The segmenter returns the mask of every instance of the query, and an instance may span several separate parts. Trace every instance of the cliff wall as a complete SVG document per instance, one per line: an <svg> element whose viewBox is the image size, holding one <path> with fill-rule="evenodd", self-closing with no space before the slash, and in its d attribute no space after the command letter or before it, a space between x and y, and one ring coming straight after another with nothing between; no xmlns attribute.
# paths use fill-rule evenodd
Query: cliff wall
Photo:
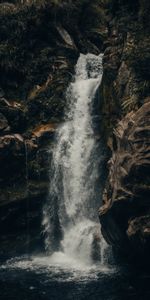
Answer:
<svg viewBox="0 0 150 300"><path fill-rule="evenodd" d="M104 54L104 72L102 88L101 92L103 99L102 105L104 134L106 134L107 143L112 152L112 156L108 163L109 174L103 198L103 205L100 209L100 218L103 234L108 243L112 245L115 252L123 253L124 257L134 260L139 263L149 262L148 255L150 248L150 186L149 176L150 174L150 157L149 150L150 126L149 122L150 116L150 72L150 40L149 36L150 28L150 23L148 15L150 5L148 1L121 1L110 1L108 7L108 23L109 33Z"/></svg>

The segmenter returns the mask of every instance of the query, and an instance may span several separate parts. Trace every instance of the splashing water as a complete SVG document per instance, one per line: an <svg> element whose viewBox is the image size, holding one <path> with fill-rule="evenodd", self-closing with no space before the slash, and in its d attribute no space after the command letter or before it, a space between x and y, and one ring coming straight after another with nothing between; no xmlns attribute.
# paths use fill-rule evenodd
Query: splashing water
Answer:
<svg viewBox="0 0 150 300"><path fill-rule="evenodd" d="M97 56L92 54L85 55L81 54L76 66L76 73L74 81L70 85L67 91L67 97L68 107L66 113L66 121L58 130L56 140L56 144L53 149L53 155L50 170L50 185L49 196L43 211L43 222L45 238L45 249L50 256L53 262L59 262L67 259L73 261L75 260L86 265L92 264L94 258L99 259L104 263L104 242L101 236L97 213L99 205L99 195L97 191L96 182L99 176L99 168L100 162L103 158L99 152L92 124L92 104L101 81L102 77L102 55Z"/></svg>

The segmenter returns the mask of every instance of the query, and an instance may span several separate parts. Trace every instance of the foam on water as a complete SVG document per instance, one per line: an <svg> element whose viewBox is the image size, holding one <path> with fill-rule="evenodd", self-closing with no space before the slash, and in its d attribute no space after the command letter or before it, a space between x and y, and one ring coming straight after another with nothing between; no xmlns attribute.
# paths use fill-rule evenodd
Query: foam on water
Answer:
<svg viewBox="0 0 150 300"><path fill-rule="evenodd" d="M32 272L38 275L43 275L48 277L50 281L71 282L72 281L81 282L85 281L85 282L93 280L97 280L101 274L105 275L110 276L114 273L116 273L117 269L113 267L103 266L98 264L88 265L82 264L80 260L73 260L71 256L70 259L65 253L59 252L55 252L52 256L48 257L44 256L32 256L29 261L28 257L18 257L9 260L4 264L0 266L0 271L4 271L7 270L8 272L20 270L27 272Z"/></svg>

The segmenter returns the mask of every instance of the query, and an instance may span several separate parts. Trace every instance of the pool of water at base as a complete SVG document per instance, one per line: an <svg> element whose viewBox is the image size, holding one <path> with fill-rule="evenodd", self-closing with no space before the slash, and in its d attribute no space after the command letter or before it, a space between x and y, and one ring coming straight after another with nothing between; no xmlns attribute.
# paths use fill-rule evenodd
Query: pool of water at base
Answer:
<svg viewBox="0 0 150 300"><path fill-rule="evenodd" d="M9 260L6 262L1 264L0 269L0 300L150 300L150 276L138 270L132 270L126 267L122 268L118 267L102 265L84 266L70 263L62 265L55 263L57 262L51 263L48 257L33 257L29 259L22 257Z"/></svg>

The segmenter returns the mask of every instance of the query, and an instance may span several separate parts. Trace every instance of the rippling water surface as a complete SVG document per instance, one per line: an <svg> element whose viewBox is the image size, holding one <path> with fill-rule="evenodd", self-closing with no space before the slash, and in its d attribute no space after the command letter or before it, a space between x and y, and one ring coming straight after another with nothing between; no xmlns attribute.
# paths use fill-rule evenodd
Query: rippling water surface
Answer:
<svg viewBox="0 0 150 300"><path fill-rule="evenodd" d="M141 270L132 271L124 268L104 266L100 265L87 267L78 265L77 261L71 264L66 258L62 258L63 262L61 265L59 261L57 264L54 257L53 259L46 257L32 257L31 259L23 258L17 258L8 261L0 265L0 300L42 300L57 300L61 299L68 300L93 299L106 300L135 300L146 300L150 299L150 293L149 288L150 278L147 274L141 275Z"/></svg>

